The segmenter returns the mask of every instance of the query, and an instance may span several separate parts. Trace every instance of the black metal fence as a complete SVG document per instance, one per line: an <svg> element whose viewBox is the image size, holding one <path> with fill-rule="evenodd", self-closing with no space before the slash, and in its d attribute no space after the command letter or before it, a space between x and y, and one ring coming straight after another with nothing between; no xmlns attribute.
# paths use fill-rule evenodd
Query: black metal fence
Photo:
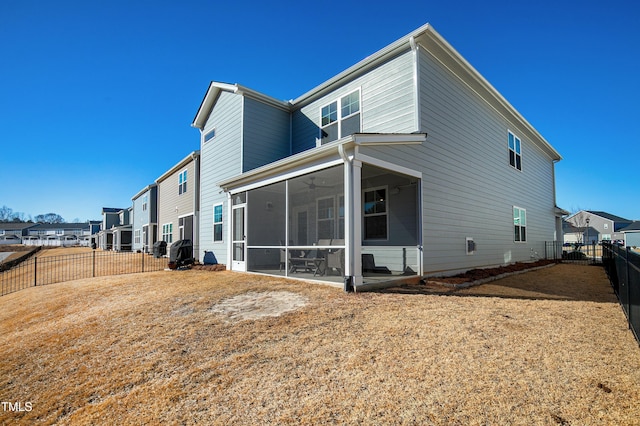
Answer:
<svg viewBox="0 0 640 426"><path fill-rule="evenodd" d="M602 262L603 252L603 248L602 244L593 242L592 244L566 243L558 241L545 242L545 259L557 260L566 263L599 264Z"/></svg>
<svg viewBox="0 0 640 426"><path fill-rule="evenodd" d="M613 288L617 295L620 303L627 317L630 327L639 343L640 343L640 254L631 250L629 247L625 248L616 244L603 243L603 264Z"/></svg>
<svg viewBox="0 0 640 426"><path fill-rule="evenodd" d="M99 251L57 256L39 256L31 258L6 271L0 272L0 284L1 290L0 295L6 295L29 287L38 286L79 279L103 276L156 271L165 269L167 265L167 258L156 258L148 254L142 253Z"/></svg>

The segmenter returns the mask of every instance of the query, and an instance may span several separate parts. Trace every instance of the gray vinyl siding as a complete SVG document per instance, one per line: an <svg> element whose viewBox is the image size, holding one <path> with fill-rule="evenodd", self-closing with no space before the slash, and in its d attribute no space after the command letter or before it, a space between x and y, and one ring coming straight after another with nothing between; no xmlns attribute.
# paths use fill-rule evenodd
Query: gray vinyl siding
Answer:
<svg viewBox="0 0 640 426"><path fill-rule="evenodd" d="M227 234L230 219L227 215L227 194L222 192L217 183L223 180L242 173L242 130L243 96L222 91L208 119L204 129L204 134L215 128L216 132L215 138L201 145L201 187L200 240L200 252L202 256L204 251L212 251L220 263L226 263L227 247ZM223 203L223 242L213 242L213 206L219 203Z"/></svg>
<svg viewBox="0 0 640 426"><path fill-rule="evenodd" d="M149 194L149 191L146 191L139 197L133 201L133 221L132 226L133 230L132 243L132 247L133 251L140 250L143 248L142 237L139 243L136 243L135 238L135 233L138 229L142 236L142 231L143 225L149 224L149 210L143 212L143 202L144 196Z"/></svg>
<svg viewBox="0 0 640 426"><path fill-rule="evenodd" d="M245 172L288 156L290 152L290 140L289 136L290 122L290 113L246 97L244 97L243 124L243 158L242 171Z"/></svg>
<svg viewBox="0 0 640 426"><path fill-rule="evenodd" d="M423 226L425 271L448 270L530 260L531 250L539 252L544 250L544 241L552 241L555 228L553 189L553 161L522 136L517 126L498 113L425 51L420 52L420 78L421 126L428 136L423 155ZM513 205L527 210L527 243L517 243L513 241ZM522 172L509 166L507 138L509 129L522 140ZM476 255L468 256L465 252L465 237L473 237L477 245Z"/></svg>
<svg viewBox="0 0 640 426"><path fill-rule="evenodd" d="M428 134L426 142L419 146L405 146L361 147L361 153L422 172L422 219L424 271L428 273L446 272L530 260L532 251L544 255L544 242L553 240L555 227L553 188L553 161L523 136L516 124L510 122L423 50L420 56L420 92L421 131ZM509 165L507 138L508 129L522 139L522 172ZM526 209L527 229L527 242L514 243L513 206ZM478 249L474 255L467 255L465 249L465 237L473 237Z"/></svg>
<svg viewBox="0 0 640 426"><path fill-rule="evenodd" d="M360 107L362 128L361 133L410 133L416 131L413 56L412 52L407 52L383 64L371 71L342 86L334 91L300 108L293 111L292 137L293 141L293 154L298 153L316 146L316 140L319 136L320 122L320 109L329 103L360 88L361 92L361 103Z"/></svg>
<svg viewBox="0 0 640 426"><path fill-rule="evenodd" d="M180 237L179 230L179 217L184 217L189 214L193 215L197 215L197 209L195 203L194 195L197 195L198 187L195 161L191 161L179 168L165 179L158 183L158 239L162 240L162 226L169 223L173 223L173 242L177 241ZM179 174L185 170L187 170L187 191L179 195ZM198 248L197 241L197 235L194 235L194 250ZM194 257L198 258L197 253L194 253Z"/></svg>

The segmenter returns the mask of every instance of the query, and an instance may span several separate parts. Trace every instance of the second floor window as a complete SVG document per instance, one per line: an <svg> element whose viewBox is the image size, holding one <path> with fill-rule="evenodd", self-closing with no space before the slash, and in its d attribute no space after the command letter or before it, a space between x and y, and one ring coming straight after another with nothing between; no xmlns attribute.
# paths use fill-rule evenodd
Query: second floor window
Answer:
<svg viewBox="0 0 640 426"><path fill-rule="evenodd" d="M510 165L518 170L522 170L521 144L521 140L509 131L508 135L509 157Z"/></svg>
<svg viewBox="0 0 640 426"><path fill-rule="evenodd" d="M187 192L187 170L184 170L184 171L180 173L179 178L179 195L180 195Z"/></svg>
<svg viewBox="0 0 640 426"><path fill-rule="evenodd" d="M360 127L360 91L358 90L340 98L321 108L321 145L361 131Z"/></svg>

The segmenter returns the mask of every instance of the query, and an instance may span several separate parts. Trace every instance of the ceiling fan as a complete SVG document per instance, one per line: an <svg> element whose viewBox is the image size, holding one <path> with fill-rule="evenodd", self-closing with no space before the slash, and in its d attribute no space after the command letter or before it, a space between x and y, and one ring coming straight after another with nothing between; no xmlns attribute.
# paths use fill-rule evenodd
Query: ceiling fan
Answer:
<svg viewBox="0 0 640 426"><path fill-rule="evenodd" d="M307 185L308 189L313 190L317 188L333 188L333 186L321 185L319 185L315 184L315 181L316 177L312 176L309 177L310 182L302 182Z"/></svg>

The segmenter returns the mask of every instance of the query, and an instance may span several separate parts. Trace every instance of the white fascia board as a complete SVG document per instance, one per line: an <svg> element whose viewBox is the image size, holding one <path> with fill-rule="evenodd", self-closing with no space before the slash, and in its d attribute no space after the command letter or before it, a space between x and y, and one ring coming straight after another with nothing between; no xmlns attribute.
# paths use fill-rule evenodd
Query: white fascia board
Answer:
<svg viewBox="0 0 640 426"><path fill-rule="evenodd" d="M281 109L287 112L291 111L290 110L290 105L288 102L279 100L262 93L246 87L236 84L236 91L235 93L239 94L244 95L251 98L274 107Z"/></svg>
<svg viewBox="0 0 640 426"><path fill-rule="evenodd" d="M225 191L232 187L234 188L251 184L259 180L265 180L277 174L283 174L295 168L300 168L306 164L319 169L336 164L330 160L317 167L310 164L322 160L323 157L332 158L332 155L339 156L339 146L346 148L357 146L376 145L413 144L422 144L426 139L426 134L354 134L338 140L297 154L277 161L225 180L216 184Z"/></svg>
<svg viewBox="0 0 640 426"><path fill-rule="evenodd" d="M158 178L156 179L155 183L156 185L165 180L170 176L180 169L181 169L194 160L199 156L200 152L201 151L197 150L191 153L184 158L170 169L168 170Z"/></svg>
<svg viewBox="0 0 640 426"><path fill-rule="evenodd" d="M237 85L212 81L211 81L203 100L191 125L193 127L203 130L207 119L211 110L217 99L220 92L224 90L233 93L237 92Z"/></svg>
<svg viewBox="0 0 640 426"><path fill-rule="evenodd" d="M421 144L425 142L427 137L427 133L420 133L416 134L353 134L353 142L357 145L365 146L372 145L393 145L400 144L404 145L411 144Z"/></svg>
<svg viewBox="0 0 640 426"><path fill-rule="evenodd" d="M217 100L221 91L225 91L231 93L243 95L264 103L281 109L285 111L289 112L290 106L288 102L278 100L269 96L249 88L236 84L231 84L211 81L208 89L193 121L190 126L203 130L209 115Z"/></svg>
<svg viewBox="0 0 640 426"><path fill-rule="evenodd" d="M146 192L151 190L153 187L158 186L154 183L149 185L148 185L142 189L131 198L132 201L136 200Z"/></svg>
<svg viewBox="0 0 640 426"><path fill-rule="evenodd" d="M432 28L428 23L362 60L349 68L323 83L292 101L291 104L296 108L306 104L332 90L337 85L341 84L346 79L351 79L368 71L395 55L404 50L411 51L411 41Z"/></svg>
<svg viewBox="0 0 640 426"><path fill-rule="evenodd" d="M418 42L422 45L454 74L503 116L507 114L527 132L530 139L549 154L553 160L559 161L563 158L544 137L475 69L453 46L452 46L432 27L427 27L417 38Z"/></svg>

